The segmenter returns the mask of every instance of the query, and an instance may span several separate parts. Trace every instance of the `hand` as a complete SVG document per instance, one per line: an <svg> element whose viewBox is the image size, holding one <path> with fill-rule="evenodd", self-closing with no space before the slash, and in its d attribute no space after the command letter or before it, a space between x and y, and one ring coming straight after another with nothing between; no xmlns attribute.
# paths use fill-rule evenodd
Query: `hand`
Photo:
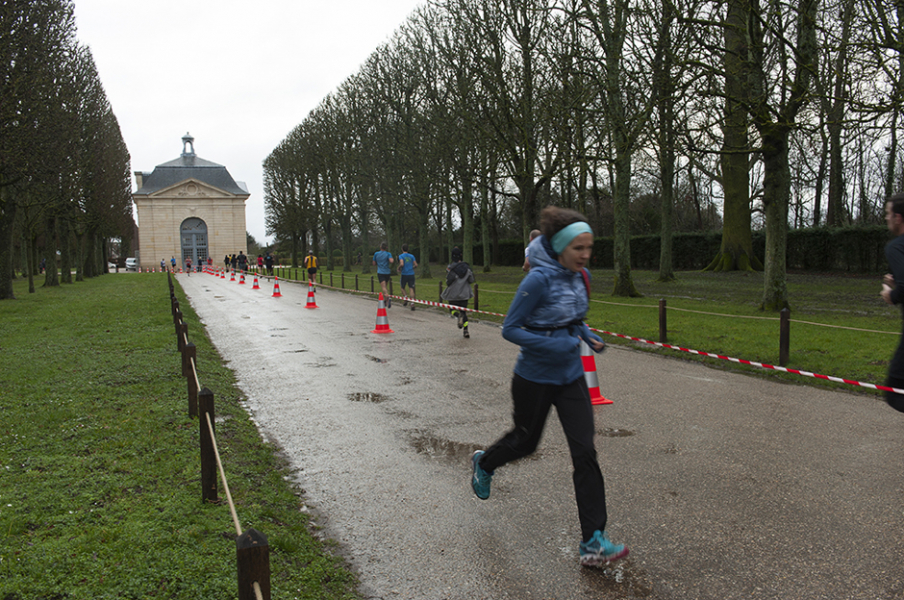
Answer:
<svg viewBox="0 0 904 600"><path fill-rule="evenodd" d="M892 287L887 284L883 283L882 288L880 295L889 305L893 305L891 298Z"/></svg>
<svg viewBox="0 0 904 600"><path fill-rule="evenodd" d="M883 283L886 285L890 287L894 287L895 283L894 278L892 274L885 274L883 278Z"/></svg>
<svg viewBox="0 0 904 600"><path fill-rule="evenodd" d="M595 340L591 340L591 347L595 352L599 353L605 350L606 346L605 342Z"/></svg>

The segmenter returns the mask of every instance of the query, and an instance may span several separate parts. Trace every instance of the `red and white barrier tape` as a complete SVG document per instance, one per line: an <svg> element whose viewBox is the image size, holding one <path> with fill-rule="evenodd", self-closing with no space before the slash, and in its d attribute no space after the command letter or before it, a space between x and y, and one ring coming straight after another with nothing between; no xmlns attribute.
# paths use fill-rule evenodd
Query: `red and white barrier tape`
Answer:
<svg viewBox="0 0 904 600"><path fill-rule="evenodd" d="M731 357L682 347L598 329L590 327L591 331L633 341L661 347L666 349L681 351L700 356L719 359L745 365L840 383L871 389L891 392L904 395L904 389L902 389L831 376L764 363ZM454 310L462 308L457 306L399 296L391 295L389 297L414 303ZM372 294L376 292L354 290L315 283L315 286L346 292L351 292L365 294ZM505 314L478 310L466 309L468 313L485 314L505 318ZM298 281L294 283L308 283Z"/></svg>
<svg viewBox="0 0 904 600"><path fill-rule="evenodd" d="M904 395L904 389L896 388L814 373L795 369L791 369L775 365L742 359L690 349L665 343L658 342L597 329L590 327L592 331L625 339L657 346L672 350L676 350L705 357L716 358L746 365L820 379L861 387L883 391L889 391Z"/></svg>

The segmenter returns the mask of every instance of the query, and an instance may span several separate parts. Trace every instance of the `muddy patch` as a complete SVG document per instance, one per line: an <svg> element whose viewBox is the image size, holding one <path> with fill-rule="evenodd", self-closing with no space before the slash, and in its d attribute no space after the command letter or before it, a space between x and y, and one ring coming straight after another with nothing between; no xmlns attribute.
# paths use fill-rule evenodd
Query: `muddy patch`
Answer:
<svg viewBox="0 0 904 600"><path fill-rule="evenodd" d="M410 443L417 453L423 455L433 458L444 458L458 461L467 459L476 450L481 448L472 444L466 444L438 437L418 431L415 431L411 433Z"/></svg>
<svg viewBox="0 0 904 600"><path fill-rule="evenodd" d="M604 429L597 430L597 434L606 437L629 437L634 435L634 432L626 429L612 428L606 428Z"/></svg>
<svg viewBox="0 0 904 600"><path fill-rule="evenodd" d="M360 402L381 403L391 399L390 398L381 394L370 392L364 392L362 393L353 393L348 395L348 399L354 402Z"/></svg>

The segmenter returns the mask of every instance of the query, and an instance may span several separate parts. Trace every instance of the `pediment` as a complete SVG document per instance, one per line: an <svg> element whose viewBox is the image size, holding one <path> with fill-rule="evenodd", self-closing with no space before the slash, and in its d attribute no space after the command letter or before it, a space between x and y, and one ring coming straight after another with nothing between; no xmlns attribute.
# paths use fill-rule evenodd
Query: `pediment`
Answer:
<svg viewBox="0 0 904 600"><path fill-rule="evenodd" d="M152 198L166 197L169 198L207 198L205 197L228 198L237 197L236 195L218 188L209 184L193 178L189 178L152 193L147 197Z"/></svg>

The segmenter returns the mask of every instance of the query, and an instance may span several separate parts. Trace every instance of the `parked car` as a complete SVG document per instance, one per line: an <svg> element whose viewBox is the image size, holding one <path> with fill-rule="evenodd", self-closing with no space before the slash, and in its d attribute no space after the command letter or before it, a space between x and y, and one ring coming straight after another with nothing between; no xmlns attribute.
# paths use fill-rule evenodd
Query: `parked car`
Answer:
<svg viewBox="0 0 904 600"><path fill-rule="evenodd" d="M109 272L115 272L116 270L116 264L112 263L113 262L108 262L107 267Z"/></svg>
<svg viewBox="0 0 904 600"><path fill-rule="evenodd" d="M125 264L127 271L137 271L138 265L138 258L127 258Z"/></svg>

